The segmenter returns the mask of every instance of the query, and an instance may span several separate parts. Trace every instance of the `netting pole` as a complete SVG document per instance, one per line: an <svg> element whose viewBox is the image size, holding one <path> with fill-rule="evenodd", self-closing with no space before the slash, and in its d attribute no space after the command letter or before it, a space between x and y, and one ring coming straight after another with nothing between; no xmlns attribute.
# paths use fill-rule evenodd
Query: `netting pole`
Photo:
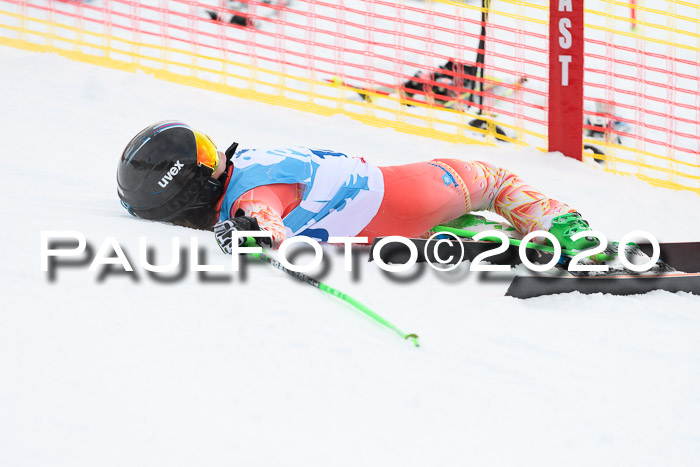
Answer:
<svg viewBox="0 0 700 467"><path fill-rule="evenodd" d="M477 92L478 96L478 107L477 114L482 116L483 112L484 98L483 91L484 87L485 65L486 41L486 26L488 19L488 10L490 7L490 0L482 0L482 14L480 40L478 46L477 57L476 61L477 65L476 74L478 81L473 84L474 88ZM473 101L476 105L476 100Z"/></svg>
<svg viewBox="0 0 700 467"><path fill-rule="evenodd" d="M548 143L549 151L559 151L569 157L582 161L583 105L583 39L584 29L583 24L584 0L550 0L550 45L549 68Z"/></svg>

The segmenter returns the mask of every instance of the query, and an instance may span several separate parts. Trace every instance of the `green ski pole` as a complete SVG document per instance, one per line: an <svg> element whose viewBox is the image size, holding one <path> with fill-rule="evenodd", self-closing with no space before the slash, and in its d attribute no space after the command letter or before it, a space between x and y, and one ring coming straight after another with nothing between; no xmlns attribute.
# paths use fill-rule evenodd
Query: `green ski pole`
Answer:
<svg viewBox="0 0 700 467"><path fill-rule="evenodd" d="M381 316L351 296L299 272L292 271L285 267L278 261L268 255L264 252L259 253L251 253L251 256L266 262L276 268L287 273L304 282L325 292L337 297L349 304L375 321L389 329L395 333L403 339L412 341L416 348L419 346L418 337L416 334L409 334L405 333Z"/></svg>

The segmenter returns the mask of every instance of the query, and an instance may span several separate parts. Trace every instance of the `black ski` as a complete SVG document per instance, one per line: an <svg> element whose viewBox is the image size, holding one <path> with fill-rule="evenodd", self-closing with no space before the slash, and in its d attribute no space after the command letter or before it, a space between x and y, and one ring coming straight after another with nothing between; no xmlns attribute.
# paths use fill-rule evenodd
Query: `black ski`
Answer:
<svg viewBox="0 0 700 467"><path fill-rule="evenodd" d="M453 258L447 264L453 264L464 261L472 261L478 254L495 249L498 245L490 241L475 241L466 238L459 242L452 240L444 240L439 243L435 251L435 240L429 241L425 239L407 239L417 247L418 254L416 262L437 262L436 254L441 259ZM660 243L660 260L678 271L689 273L700 273L700 242L684 242L680 243ZM382 260L387 263L404 264L410 259L410 248L402 243L394 242L383 247L380 252ZM488 258L488 263L515 266L521 263L518 252L518 247L510 244L507 251ZM546 263L550 261L552 256L547 252L527 248L527 256L530 261L538 263ZM378 237L374 241L370 250L369 261L373 261L376 255L375 246L383 237ZM639 247L645 254L650 255L652 251L651 244L640 244Z"/></svg>
<svg viewBox="0 0 700 467"><path fill-rule="evenodd" d="M660 259L677 270L687 273L700 273L700 242L680 242L676 243L660 243ZM640 249L647 255L652 255L652 248L651 244L639 244Z"/></svg>
<svg viewBox="0 0 700 467"><path fill-rule="evenodd" d="M578 292L584 294L590 294L599 293L617 295L630 295L641 294L656 290L663 290L671 292L687 292L700 296L700 273L685 274L681 273L668 273L670 274L625 276L617 275L606 275L585 277L565 276L516 276L511 283L506 293L507 296L523 299L570 292Z"/></svg>
<svg viewBox="0 0 700 467"><path fill-rule="evenodd" d="M655 290L665 290L671 292L686 292L700 295L700 242L687 242L683 243L660 243L661 256L658 265L670 271L658 274L630 274L614 272L590 276L516 276L505 295L522 299L577 291L584 294L603 293L618 295L629 295L646 293ZM464 261L473 261L476 256L497 247L492 241L474 241L466 238L458 242L454 240L443 240L436 246L436 240L409 239L417 248L417 262L430 262L436 265L439 259L453 258L447 263L452 264ZM384 263L403 264L407 263L410 257L409 247L399 242L394 242L385 245L379 252ZM517 246L509 245L508 249L502 253L488 257L488 263L515 266L521 263ZM527 248L527 258L534 263L548 263L552 256L548 252ZM376 238L370 251L370 261L376 258L375 246L382 238ZM651 244L641 244L638 248L647 254L651 254ZM565 269L565 265L559 264L560 268Z"/></svg>

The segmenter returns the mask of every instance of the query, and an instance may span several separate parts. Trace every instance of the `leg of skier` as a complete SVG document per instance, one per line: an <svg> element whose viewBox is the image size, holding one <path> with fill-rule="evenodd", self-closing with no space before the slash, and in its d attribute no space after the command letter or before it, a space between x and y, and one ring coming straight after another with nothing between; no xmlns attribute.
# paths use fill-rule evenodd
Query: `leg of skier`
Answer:
<svg viewBox="0 0 700 467"><path fill-rule="evenodd" d="M520 232L524 234L537 230L550 230L553 218L576 211L564 203L547 197L538 190L526 184L515 174L487 163L454 159L437 159L432 161L398 166L381 167L384 178L385 189L384 198L377 214L366 228L358 235L373 238L377 236L398 235L417 237L424 236L427 231L436 225L447 222L471 211L489 210L503 216Z"/></svg>
<svg viewBox="0 0 700 467"><path fill-rule="evenodd" d="M510 224L523 234L538 230L548 230L552 227L551 219L575 210L562 202L548 197L538 190L528 185L515 174L506 170L484 162L463 161L455 159L440 159L432 161L447 170L453 171L452 175L457 179L459 184L465 186L465 195L466 201L465 212L484 210L492 211L506 218Z"/></svg>

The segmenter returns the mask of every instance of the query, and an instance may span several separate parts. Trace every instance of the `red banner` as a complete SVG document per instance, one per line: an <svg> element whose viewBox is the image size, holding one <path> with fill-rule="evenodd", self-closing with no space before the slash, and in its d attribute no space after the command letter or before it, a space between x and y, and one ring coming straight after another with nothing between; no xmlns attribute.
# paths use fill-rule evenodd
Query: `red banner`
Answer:
<svg viewBox="0 0 700 467"><path fill-rule="evenodd" d="M550 40L549 103L548 134L549 151L560 151L566 156L582 160L583 93L583 54L584 24L583 20L584 0L550 0Z"/></svg>

